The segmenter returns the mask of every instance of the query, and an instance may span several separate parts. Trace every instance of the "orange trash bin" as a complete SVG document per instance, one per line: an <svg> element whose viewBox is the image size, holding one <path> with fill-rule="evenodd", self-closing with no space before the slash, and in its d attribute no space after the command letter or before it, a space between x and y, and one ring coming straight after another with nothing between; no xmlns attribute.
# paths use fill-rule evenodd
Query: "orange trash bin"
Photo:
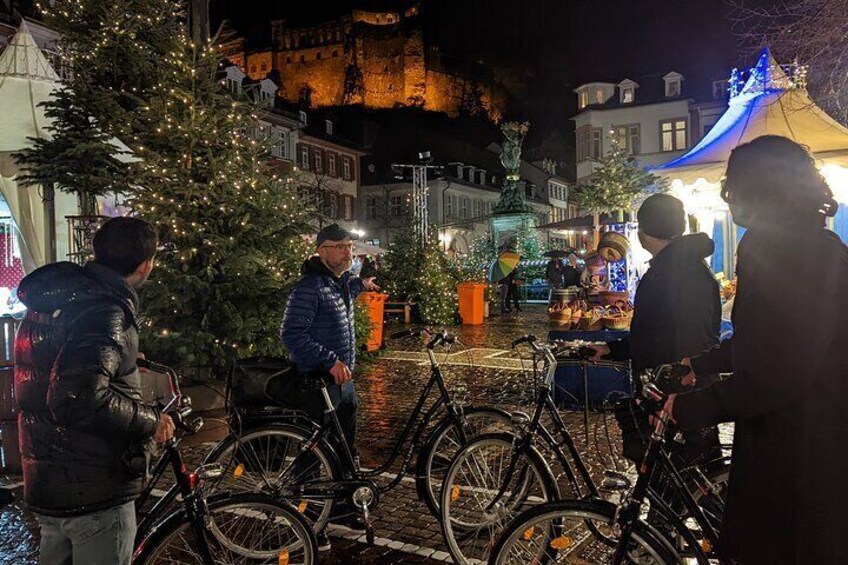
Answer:
<svg viewBox="0 0 848 565"><path fill-rule="evenodd" d="M368 309L369 317L372 323L372 329L366 344L366 350L370 352L378 350L381 348L383 340L384 312L385 302L387 301L388 295L384 293L366 291L360 294L357 299L367 305Z"/></svg>
<svg viewBox="0 0 848 565"><path fill-rule="evenodd" d="M484 294L486 285L482 283L464 282L457 285L459 300L459 312L463 325L479 325L483 324L484 316Z"/></svg>

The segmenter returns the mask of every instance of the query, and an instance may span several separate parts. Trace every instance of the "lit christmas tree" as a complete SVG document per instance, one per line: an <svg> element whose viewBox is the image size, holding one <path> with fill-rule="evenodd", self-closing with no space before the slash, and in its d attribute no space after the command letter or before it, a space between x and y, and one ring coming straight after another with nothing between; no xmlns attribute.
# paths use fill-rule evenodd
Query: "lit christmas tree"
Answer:
<svg viewBox="0 0 848 565"><path fill-rule="evenodd" d="M641 167L634 157L628 154L625 148L613 136L611 149L599 163L588 182L580 187L580 202L582 207L591 212L598 213L632 209L635 200L652 192L661 190L665 185L664 179L647 171Z"/></svg>
<svg viewBox="0 0 848 565"><path fill-rule="evenodd" d="M154 87L150 102L143 110L146 144L137 148L143 159L139 165L138 186L130 203L135 211L158 227L164 250L157 257L157 269L142 295L147 326L145 346L153 355L174 363L224 366L237 357L281 352L278 330L285 305L285 288L297 278L302 263L312 250L300 234L310 232L311 213L301 205L291 179L276 179L267 170L268 147L253 136L257 117L250 102L234 99L220 81L217 51L214 45L194 45L182 29L172 52L161 61L163 80Z"/></svg>

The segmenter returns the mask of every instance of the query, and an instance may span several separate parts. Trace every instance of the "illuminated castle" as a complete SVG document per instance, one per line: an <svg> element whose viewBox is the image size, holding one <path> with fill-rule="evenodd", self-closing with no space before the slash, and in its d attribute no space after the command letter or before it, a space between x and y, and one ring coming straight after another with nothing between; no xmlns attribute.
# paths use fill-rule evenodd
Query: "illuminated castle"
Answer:
<svg viewBox="0 0 848 565"><path fill-rule="evenodd" d="M308 27L291 27L286 20L271 21L271 49L245 53L243 38L235 38L222 44L222 53L254 79L265 78L270 72L280 87L278 96L292 102L304 102L313 107L360 104L370 108L390 108L402 106L415 106L452 115L481 113L498 122L505 108L507 93L494 79L491 72L478 64L471 64L440 53L437 47L426 44L417 5L403 12L369 12L356 10L335 20Z"/></svg>

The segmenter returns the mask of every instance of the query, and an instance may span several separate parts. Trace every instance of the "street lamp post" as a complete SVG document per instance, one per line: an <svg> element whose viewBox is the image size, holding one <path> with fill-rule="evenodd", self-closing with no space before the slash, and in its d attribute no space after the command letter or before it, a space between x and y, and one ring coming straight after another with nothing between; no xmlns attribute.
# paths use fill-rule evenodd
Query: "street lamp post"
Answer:
<svg viewBox="0 0 848 565"><path fill-rule="evenodd" d="M396 174L407 170L411 170L413 186L412 202L413 210L413 228L421 243L426 244L429 238L429 208L428 203L429 199L428 170L438 170L442 168L429 164L433 159L429 151L419 152L420 162L415 164L393 164L392 169Z"/></svg>

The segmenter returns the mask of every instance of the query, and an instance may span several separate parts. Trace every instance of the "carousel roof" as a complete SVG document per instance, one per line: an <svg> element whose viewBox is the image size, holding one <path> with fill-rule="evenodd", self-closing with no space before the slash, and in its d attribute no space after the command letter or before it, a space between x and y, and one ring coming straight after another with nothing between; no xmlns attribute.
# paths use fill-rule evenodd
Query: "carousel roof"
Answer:
<svg viewBox="0 0 848 565"><path fill-rule="evenodd" d="M702 140L683 156L652 170L670 179L679 179L687 185L702 177L709 182L718 182L724 173L730 153L737 146L764 135L781 135L806 146L816 158L848 166L848 130L834 120L813 102L805 88L805 70L797 65L783 66L777 64L767 47L761 53L748 79L741 88L734 88L734 76L731 80L731 97L726 111Z"/></svg>

